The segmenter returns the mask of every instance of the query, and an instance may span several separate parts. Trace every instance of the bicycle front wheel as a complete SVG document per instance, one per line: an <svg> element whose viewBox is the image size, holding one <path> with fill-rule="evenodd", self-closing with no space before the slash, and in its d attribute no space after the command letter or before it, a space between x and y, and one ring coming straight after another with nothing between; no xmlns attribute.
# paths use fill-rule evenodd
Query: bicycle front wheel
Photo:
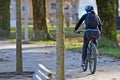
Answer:
<svg viewBox="0 0 120 80"><path fill-rule="evenodd" d="M96 48L95 44L91 44L90 52L89 57L89 67L91 74L94 74L96 70L96 65L97 59L96 52Z"/></svg>

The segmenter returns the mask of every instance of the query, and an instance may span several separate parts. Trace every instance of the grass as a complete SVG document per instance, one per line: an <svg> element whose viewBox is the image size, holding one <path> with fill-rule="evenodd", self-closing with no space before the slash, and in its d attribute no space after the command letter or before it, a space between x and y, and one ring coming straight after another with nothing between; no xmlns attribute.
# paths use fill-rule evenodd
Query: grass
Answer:
<svg viewBox="0 0 120 80"><path fill-rule="evenodd" d="M102 55L107 55L113 57L120 58L120 48L99 48L99 53Z"/></svg>
<svg viewBox="0 0 120 80"><path fill-rule="evenodd" d="M73 50L81 52L82 48L83 42L82 43L83 39L79 37L77 38L69 38L65 39L65 49L69 50Z"/></svg>
<svg viewBox="0 0 120 80"><path fill-rule="evenodd" d="M82 38L83 34L76 34L73 32L74 28L73 26L75 25L72 25L72 27L68 28L65 27L64 29L65 33L65 43L64 41L65 45L65 49L68 50L70 50L82 52L83 38L83 36ZM100 45L99 50L100 54L105 55L116 57L120 58L120 48L114 48L110 47L111 45L108 41L99 41L99 47ZM35 44L46 45L56 45L56 42L54 41L42 41L44 40L40 41L33 41L31 40L29 41ZM15 34L16 30L17 29L13 28L11 30L12 35L9 39L9 41L14 41L14 43L16 39L15 38ZM48 28L49 30L49 31L55 38L56 34L56 28L55 27L51 27L50 24ZM32 37L32 34L33 30L32 32L33 27L31 26L29 26L29 38L32 38L31 35ZM117 30L117 35L118 41L120 44L120 30ZM101 45L106 45L104 44L109 44L109 47L106 47L105 47ZM24 29L22 26L22 34L24 34Z"/></svg>

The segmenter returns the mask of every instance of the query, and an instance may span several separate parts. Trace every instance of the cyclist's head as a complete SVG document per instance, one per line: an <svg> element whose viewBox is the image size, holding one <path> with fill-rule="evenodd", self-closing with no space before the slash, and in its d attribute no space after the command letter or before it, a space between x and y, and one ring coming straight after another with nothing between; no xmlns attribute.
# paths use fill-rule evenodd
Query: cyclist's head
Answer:
<svg viewBox="0 0 120 80"><path fill-rule="evenodd" d="M86 12L90 12L94 10L94 9L92 5L87 5L85 8Z"/></svg>

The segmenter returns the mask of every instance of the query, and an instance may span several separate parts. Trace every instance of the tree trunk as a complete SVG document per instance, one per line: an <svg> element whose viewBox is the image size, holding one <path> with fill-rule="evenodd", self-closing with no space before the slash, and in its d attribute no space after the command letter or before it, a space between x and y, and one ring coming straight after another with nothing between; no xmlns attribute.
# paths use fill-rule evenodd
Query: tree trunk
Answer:
<svg viewBox="0 0 120 80"><path fill-rule="evenodd" d="M63 12L64 14L63 9L63 0L56 0L56 38L57 42L56 47L57 54L56 67L56 80L65 80L64 77L64 26L63 28L64 24L64 18L63 14L64 16Z"/></svg>
<svg viewBox="0 0 120 80"><path fill-rule="evenodd" d="M113 47L118 47L117 37L116 26L116 8L117 10L116 3L117 5L116 0L95 0L97 1L98 9L98 13L102 21L103 25L103 37L109 40L110 40L113 45Z"/></svg>
<svg viewBox="0 0 120 80"><path fill-rule="evenodd" d="M117 29L120 29L120 17L118 13L119 13L119 9L118 11L119 6L119 2L120 1L116 0L116 5L117 3L116 8L117 6L116 13L117 11L116 16L117 14L116 19L117 23L116 21L117 27Z"/></svg>
<svg viewBox="0 0 120 80"><path fill-rule="evenodd" d="M22 48L21 43L22 45L21 40L21 0L16 0L16 26L17 24L16 31L17 29L16 34L16 70L17 74L21 74L23 72L22 59Z"/></svg>
<svg viewBox="0 0 120 80"><path fill-rule="evenodd" d="M43 40L47 40L52 39L48 31L46 20L46 7L45 9L46 5L45 0L32 0L33 8L33 23L34 27L33 25L34 37L35 40L41 40L39 39Z"/></svg>
<svg viewBox="0 0 120 80"><path fill-rule="evenodd" d="M9 37L10 33L10 0L0 0L0 37Z"/></svg>

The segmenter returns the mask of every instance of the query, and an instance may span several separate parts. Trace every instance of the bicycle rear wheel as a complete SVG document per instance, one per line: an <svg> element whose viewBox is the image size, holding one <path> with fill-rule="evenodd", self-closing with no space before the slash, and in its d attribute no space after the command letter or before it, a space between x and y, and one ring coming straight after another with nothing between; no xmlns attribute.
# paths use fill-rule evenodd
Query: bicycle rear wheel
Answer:
<svg viewBox="0 0 120 80"><path fill-rule="evenodd" d="M96 65L97 59L96 52L96 48L95 44L91 44L90 52L89 57L89 67L91 74L94 74L96 70Z"/></svg>

